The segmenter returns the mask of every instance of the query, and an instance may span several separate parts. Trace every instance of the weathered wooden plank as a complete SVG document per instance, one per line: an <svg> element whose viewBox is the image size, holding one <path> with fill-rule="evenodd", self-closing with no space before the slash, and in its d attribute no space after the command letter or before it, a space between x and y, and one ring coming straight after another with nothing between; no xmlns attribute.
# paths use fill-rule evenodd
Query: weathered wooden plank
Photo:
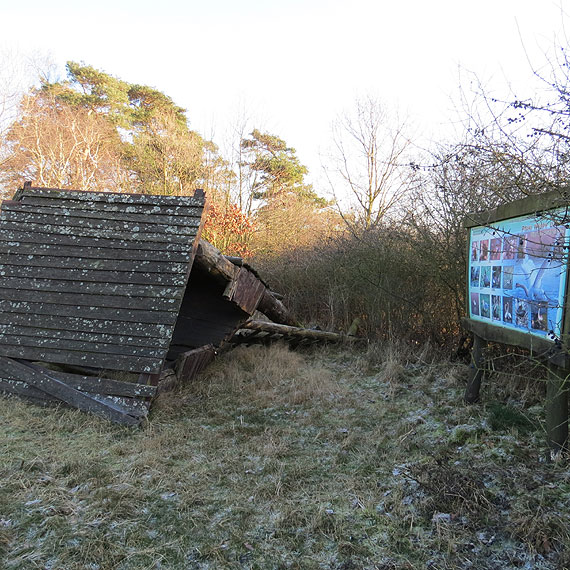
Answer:
<svg viewBox="0 0 570 570"><path fill-rule="evenodd" d="M172 332L172 325L168 324L147 323L142 326L138 321L126 322L119 320L102 319L79 317L68 317L60 315L45 315L34 313L8 313L0 312L0 323L42 329L58 329L74 331L81 331L87 333L103 333L143 337L152 339L157 338L169 339Z"/></svg>
<svg viewBox="0 0 570 570"><path fill-rule="evenodd" d="M148 195L142 194L124 194L100 192L91 192L71 190L65 190L54 188L47 188L29 187L22 190L19 195L21 200L25 199L32 196L43 196L65 200L76 200L89 202L98 201L115 204L126 204L130 205L141 204L147 204L153 206L171 205L193 207L200 207L204 205L205 197L185 196Z"/></svg>
<svg viewBox="0 0 570 570"><path fill-rule="evenodd" d="M117 396L145 399L152 398L156 395L157 390L156 386L141 384L133 382L127 382L106 378L83 376L61 372L58 372L58 376L62 378L67 384L83 391L94 394Z"/></svg>
<svg viewBox="0 0 570 570"><path fill-rule="evenodd" d="M70 305L53 305L53 304L3 300L0 299L0 311L6 313L21 313L43 315L52 315L62 317L77 317L91 319L124 321L140 323L142 327L146 323L150 323L172 325L176 322L176 313L172 312L164 312L144 310L123 309L119 309L81 305L74 306Z"/></svg>
<svg viewBox="0 0 570 570"><path fill-rule="evenodd" d="M68 406L70 405L24 382L13 380L5 380L0 377L0 393L9 394L13 394L25 399L37 405L61 405ZM118 396L110 396L99 394L91 394L92 398L104 403L108 402L114 405L118 404L129 414L141 419L148 415L149 407L149 402L133 398Z"/></svg>
<svg viewBox="0 0 570 570"><path fill-rule="evenodd" d="M152 373L144 373L140 374L138 381L139 383L154 387L158 387L159 382L161 377L162 370Z"/></svg>
<svg viewBox="0 0 570 570"><path fill-rule="evenodd" d="M126 260L189 263L191 252L189 247L186 252L176 251L139 250L135 247L128 249L116 249L91 246L68 246L39 243L6 242L0 241L0 254L17 255L41 255L63 257L81 258L86 257L93 259Z"/></svg>
<svg viewBox="0 0 570 570"><path fill-rule="evenodd" d="M149 398L153 398L157 391L156 386L148 386L144 384L139 384L135 382L124 382L120 380L114 380L110 378L102 378L94 376L85 376L81 374L74 374L57 370L57 377L68 385L83 392L100 396L118 396L125 399L134 401L138 399L142 402L148 402ZM34 363L28 363L29 366L41 370L46 370L44 367Z"/></svg>
<svg viewBox="0 0 570 570"><path fill-rule="evenodd" d="M68 305L87 305L93 307L125 309L133 309L153 311L177 311L180 301L176 298L158 298L148 297L144 298L114 295L88 294L72 292L52 292L18 289L8 289L0 286L0 300L6 300ZM0 285L4 284L0 280Z"/></svg>
<svg viewBox="0 0 570 570"><path fill-rule="evenodd" d="M70 257L61 257L50 255L20 255L13 253L3 255L2 259L5 265L22 265L28 267L46 267L66 269L78 269L76 270L89 269L107 271L142 272L147 273L172 273L185 274L188 265L184 263L128 260L98 259L87 257L78 258ZM84 254L88 256L88 251Z"/></svg>
<svg viewBox="0 0 570 570"><path fill-rule="evenodd" d="M160 241L162 242L154 242L124 239L110 239L103 237L72 235L57 233L47 233L43 227L43 231L23 231L11 229L6 229L3 224L0 234L0 242L12 242L79 247L86 248L99 247L105 249L128 249L135 248L142 251L157 251L180 252L185 253L190 251L192 245L186 238L183 243Z"/></svg>
<svg viewBox="0 0 570 570"><path fill-rule="evenodd" d="M229 283L224 293L224 297L235 303L244 311L250 315L254 313L266 289L265 284L259 280L256 276L243 266L239 271L235 280Z"/></svg>
<svg viewBox="0 0 570 570"><path fill-rule="evenodd" d="M32 360L61 364L73 364L115 370L124 370L134 372L156 373L161 369L162 359L155 359L135 356L115 355L110 355L102 353L78 352L66 350L48 349L20 346L0 345L0 354L4 357Z"/></svg>
<svg viewBox="0 0 570 570"><path fill-rule="evenodd" d="M137 232L121 231L108 228L103 228L71 227L64 225L59 225L36 223L25 223L26 230L32 232L68 235L73 235L98 238L149 242L158 243L175 243L191 245L194 239L194 235L184 235L160 233ZM21 230L24 224L20 221L12 221L0 219L0 226L2 230Z"/></svg>
<svg viewBox="0 0 570 570"><path fill-rule="evenodd" d="M543 355L548 354L552 363L563 368L568 368L569 364L570 356L562 351L555 354L551 354L555 346L553 342L546 338L541 338L522 330L509 329L497 326L493 324L474 320L475 319L463 318L462 325L465 329L470 331L487 341L510 345L520 346L529 350L535 355Z"/></svg>
<svg viewBox="0 0 570 570"><path fill-rule="evenodd" d="M137 346L95 342L82 340L55 338L44 336L22 335L13 335L5 333L0 333L0 351L9 346L59 350L99 352L115 356L132 356L156 359L160 359L166 356L167 348L159 347L146 347Z"/></svg>
<svg viewBox="0 0 570 570"><path fill-rule="evenodd" d="M129 214L148 214L174 216L199 217L203 210L203 206L190 206L182 204L162 205L152 203L150 204L122 204L110 203L102 201L82 201L74 199L67 199L62 203L61 198L52 198L47 196L37 195L25 195L19 203L29 206L54 207L61 208L62 204L68 209L86 210L84 211L95 210L105 212L123 212Z"/></svg>
<svg viewBox="0 0 570 570"><path fill-rule="evenodd" d="M2 211L29 214L44 214L50 216L59 216L67 218L74 218L73 226L77 223L81 224L84 219L99 220L108 220L159 225L194 227L199 225L202 209L194 208L190 213L187 209L183 214L180 210L175 216L161 212L160 208L156 211L147 210L147 212L135 213L125 211L125 208L107 209L100 208L103 203L83 203L90 208L70 208L67 203L60 203L52 207L18 202L6 203L2 206Z"/></svg>
<svg viewBox="0 0 570 570"><path fill-rule="evenodd" d="M35 369L27 365L8 358L0 358L0 368L21 375L22 380L36 388L53 396L73 406L113 421L127 425L137 425L141 422L139 418L130 414L123 408L117 404L99 401L84 393L69 386L57 378L57 374L51 371Z"/></svg>
<svg viewBox="0 0 570 570"><path fill-rule="evenodd" d="M121 408L127 411L128 414L138 418L139 423L147 417L150 409L150 402L140 399L121 396L116 396L100 394L91 394L92 398L106 405L117 405Z"/></svg>
<svg viewBox="0 0 570 570"><path fill-rule="evenodd" d="M109 283L149 285L161 286L162 285L179 287L185 285L186 275L171 273L154 273L98 270L94 269L78 269L43 267L29 267L25 266L0 264L0 277L36 278L47 279L82 281Z"/></svg>
<svg viewBox="0 0 570 570"><path fill-rule="evenodd" d="M33 291L80 293L94 295L114 295L127 297L148 298L161 298L166 297L179 300L182 296L182 287L168 287L157 285L141 285L125 283L74 281L51 279L36 279L13 277L3 277L0 281L0 289L11 289Z"/></svg>
<svg viewBox="0 0 570 570"><path fill-rule="evenodd" d="M35 400L42 400L53 403L61 403L61 400L44 392L25 382L15 379L5 378L10 375L0 370L0 392L14 394L20 396L33 398Z"/></svg>
<svg viewBox="0 0 570 570"><path fill-rule="evenodd" d="M194 379L198 373L204 369L215 357L215 350L213 345L211 344L180 354L176 363L176 376L181 383L186 383Z"/></svg>
<svg viewBox="0 0 570 570"><path fill-rule="evenodd" d="M36 224L46 224L52 226L64 226L68 228L78 227L96 229L94 230L129 232L134 234L141 233L160 233L178 235L195 235L200 224L199 218L193 219L193 223L181 226L179 225L162 225L156 224L125 221L118 219L103 219L81 218L62 215L64 214L43 214L32 212L14 211L3 207L2 212L2 219L8 222L17 222L21 224L35 223Z"/></svg>
<svg viewBox="0 0 570 570"><path fill-rule="evenodd" d="M156 396L157 387L131 382L125 382L107 378L102 378L91 376L86 376L57 371L57 377L73 388L92 394L120 396L135 398L151 398ZM21 374L16 374L14 370L6 370L0 369L0 378L6 381L20 381Z"/></svg>
<svg viewBox="0 0 570 570"><path fill-rule="evenodd" d="M126 346L133 346L155 348L167 348L169 344L169 339L161 337L157 335L150 337L120 334L109 334L104 328L102 332L90 332L61 328L40 328L36 326L22 326L11 323L0 323L0 335L19 335L27 337L45 337L57 339L65 339L95 343L108 344L116 344Z"/></svg>

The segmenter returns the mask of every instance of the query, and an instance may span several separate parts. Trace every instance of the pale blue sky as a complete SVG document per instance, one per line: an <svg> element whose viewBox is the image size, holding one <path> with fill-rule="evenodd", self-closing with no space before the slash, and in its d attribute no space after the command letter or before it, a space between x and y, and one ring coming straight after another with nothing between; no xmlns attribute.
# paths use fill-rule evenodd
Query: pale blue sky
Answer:
<svg viewBox="0 0 570 570"><path fill-rule="evenodd" d="M0 47L10 47L25 52L33 49L48 53L62 69L67 60L82 61L128 81L151 85L170 95L176 103L186 108L192 127L221 143L240 106L259 119L259 126L284 138L297 152L316 178L319 170L319 152L325 149L330 137L330 124L337 114L352 103L358 94L371 93L410 114L419 131L434 136L449 132L449 123L454 120L453 101L457 99L460 67L475 72L491 88L501 90L511 81L518 95L532 83L527 53L536 67L544 64L543 52L552 49L555 40L565 44L562 13L570 0L430 0L350 0L291 0L278 2L270 0L193 0L181 1L101 0L95 3L55 0L0 0Z"/></svg>

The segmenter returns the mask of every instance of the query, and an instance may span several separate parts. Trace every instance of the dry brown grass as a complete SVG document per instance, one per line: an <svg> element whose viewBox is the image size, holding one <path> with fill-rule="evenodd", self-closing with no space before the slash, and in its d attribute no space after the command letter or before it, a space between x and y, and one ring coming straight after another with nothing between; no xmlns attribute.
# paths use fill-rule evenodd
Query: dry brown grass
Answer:
<svg viewBox="0 0 570 570"><path fill-rule="evenodd" d="M198 382L190 390L197 395L205 397L213 397L220 394L238 394L240 398L245 398L261 406L282 405L295 405L307 402L341 395L344 391L331 370L314 358L309 360L300 353L292 351L284 344L277 344L270 347L258 346L237 348L206 370Z"/></svg>

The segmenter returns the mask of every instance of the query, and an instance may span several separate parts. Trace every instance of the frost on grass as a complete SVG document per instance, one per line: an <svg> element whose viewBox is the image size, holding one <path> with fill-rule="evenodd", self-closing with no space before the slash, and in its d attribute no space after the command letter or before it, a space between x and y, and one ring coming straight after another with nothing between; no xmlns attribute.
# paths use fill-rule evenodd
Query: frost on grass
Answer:
<svg viewBox="0 0 570 570"><path fill-rule="evenodd" d="M104 569L330 568L334 569L467 568L521 568L551 569L568 567L570 479L567 461L543 463L542 410L529 390L505 392L505 384L486 385L485 404L466 408L461 402L467 367L437 360L432 349L418 350L395 344L370 347L366 352L326 349L303 353L282 347L241 349L225 354L192 385L162 396L145 429L136 432L67 409L40 409L12 399L0 399L2 446L0 450L0 556L4 568Z"/></svg>

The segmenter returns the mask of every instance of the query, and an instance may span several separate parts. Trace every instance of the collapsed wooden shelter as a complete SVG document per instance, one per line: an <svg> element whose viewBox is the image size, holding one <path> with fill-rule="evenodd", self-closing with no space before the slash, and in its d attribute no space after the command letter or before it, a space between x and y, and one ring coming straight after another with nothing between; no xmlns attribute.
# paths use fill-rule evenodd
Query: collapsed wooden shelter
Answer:
<svg viewBox="0 0 570 570"><path fill-rule="evenodd" d="M137 425L144 419L166 369L175 369L178 381L187 381L211 361L217 349L246 327L257 310L276 323L293 328L295 320L254 269L236 259L226 258L214 247L200 239L206 197L199 191L192 197L134 195L37 188L26 185L9 201L1 203L0 221L0 391L19 395L41 403L61 402L123 424ZM111 378L118 372L128 375L132 382Z"/></svg>

